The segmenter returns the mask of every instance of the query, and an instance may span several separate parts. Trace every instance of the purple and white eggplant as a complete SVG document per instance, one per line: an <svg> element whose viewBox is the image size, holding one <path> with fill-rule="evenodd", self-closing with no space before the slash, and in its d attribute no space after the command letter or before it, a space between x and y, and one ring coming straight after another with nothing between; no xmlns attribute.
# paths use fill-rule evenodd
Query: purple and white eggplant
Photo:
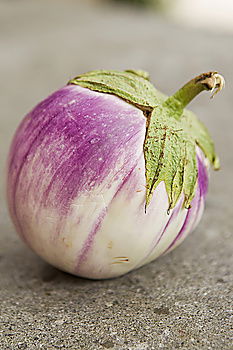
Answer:
<svg viewBox="0 0 233 350"><path fill-rule="evenodd" d="M208 183L208 170L211 163L216 170L219 166L212 141L206 129L195 116L184 108L201 90L220 90L224 82L223 78L215 72L202 74L185 85L179 91L169 98L157 91L149 81L145 72L129 70L124 72L110 71L94 71L79 76L40 103L26 116L17 130L10 149L8 164L8 199L10 213L19 234L26 243L40 256L52 265L75 275L97 279L109 278L119 276L143 265L168 252L181 243L184 239L196 226L202 216Z"/></svg>

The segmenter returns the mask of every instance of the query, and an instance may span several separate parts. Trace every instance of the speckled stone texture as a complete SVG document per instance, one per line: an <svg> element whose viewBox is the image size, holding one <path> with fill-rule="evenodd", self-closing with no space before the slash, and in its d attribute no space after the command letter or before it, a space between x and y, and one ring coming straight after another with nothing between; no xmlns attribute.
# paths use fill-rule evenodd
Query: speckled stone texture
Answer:
<svg viewBox="0 0 233 350"><path fill-rule="evenodd" d="M175 25L151 13L120 7L114 8L109 4L98 6L96 1L64 1L30 0L12 1L0 0L0 104L1 108L0 125L0 164L1 168L0 237L0 350L31 349L80 349L91 350L106 349L123 350L192 349L229 350L233 348L232 331L232 319L233 213L232 204L233 146L232 135L233 123L232 84L233 35L196 31ZM171 253L140 269L118 279L103 281L91 281L77 278L54 269L35 256L19 239L7 213L4 195L4 167L6 156L13 133L25 113L37 103L77 74L99 68L112 69L141 68L150 72L152 80L158 88L169 94L198 73L215 69L226 77L226 88L212 101L205 92L195 100L190 107L195 111L208 127L215 141L222 165L222 171L211 174L210 187L204 217L195 232L178 248Z"/></svg>

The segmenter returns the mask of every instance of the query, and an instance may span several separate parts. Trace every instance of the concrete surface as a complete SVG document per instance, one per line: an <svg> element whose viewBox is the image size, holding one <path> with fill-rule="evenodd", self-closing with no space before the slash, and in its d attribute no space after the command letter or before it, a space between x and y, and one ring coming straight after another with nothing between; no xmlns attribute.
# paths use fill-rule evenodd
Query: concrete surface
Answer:
<svg viewBox="0 0 233 350"><path fill-rule="evenodd" d="M226 89L212 101L206 93L198 97L191 107L196 111L209 128L215 140L222 163L222 171L211 174L211 184L204 217L195 232L178 249L150 264L121 278L105 281L91 281L77 278L59 271L40 260L18 238L8 216L4 196L3 171L1 175L0 269L0 349L85 349L89 350L110 349L150 350L155 349L232 349L232 291L233 241L232 178L233 174L232 149L233 108L232 89L233 37L179 27L149 13L136 12L128 8L99 7L89 1L30 0L12 1L0 1L0 161L2 172L11 137L22 117L37 102L80 72L98 68L142 68L148 70L154 83L165 92L170 93L191 77L201 72L216 69L226 77Z"/></svg>

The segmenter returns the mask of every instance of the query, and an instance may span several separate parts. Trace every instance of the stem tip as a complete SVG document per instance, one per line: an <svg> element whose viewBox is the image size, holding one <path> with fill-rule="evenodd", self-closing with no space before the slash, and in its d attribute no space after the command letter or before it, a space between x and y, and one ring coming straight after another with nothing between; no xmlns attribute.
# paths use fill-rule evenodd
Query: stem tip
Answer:
<svg viewBox="0 0 233 350"><path fill-rule="evenodd" d="M225 81L222 75L221 75L216 72L207 72L209 73L204 73L199 76L195 79L195 81L196 85L198 83L203 85L203 86L206 90L210 90L212 94L211 97L212 99L219 91L223 90L222 89L225 85Z"/></svg>

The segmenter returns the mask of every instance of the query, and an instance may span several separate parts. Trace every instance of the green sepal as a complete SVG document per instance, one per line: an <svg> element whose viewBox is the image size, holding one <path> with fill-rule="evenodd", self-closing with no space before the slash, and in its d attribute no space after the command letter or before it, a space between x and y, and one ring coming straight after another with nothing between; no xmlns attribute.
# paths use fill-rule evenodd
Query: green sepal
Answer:
<svg viewBox="0 0 233 350"><path fill-rule="evenodd" d="M220 166L219 158L218 157L215 152L215 149L213 141L207 129L201 121L197 118L195 114L190 111L186 109L185 109L182 116L181 115L181 120L183 123L184 127L186 130L188 132L192 135L195 140L196 144L200 147L203 152L208 159L210 163L213 166L214 170L219 170Z"/></svg>
<svg viewBox="0 0 233 350"><path fill-rule="evenodd" d="M193 79L185 85L172 96L168 97L157 90L149 81L149 77L148 73L141 70L134 70L118 71L96 70L78 76L67 83L77 85L96 91L115 95L142 110L147 120L145 134L144 148L146 185L147 184L145 209L150 202L155 189L163 181L165 185L168 197L169 205L168 210L173 209L183 192L184 197L183 206L189 208L196 191L198 173L197 164L196 147L199 146L208 160L213 165L214 169L219 169L219 160L215 153L213 142L206 128L197 118L193 113L183 108L198 94L204 90L215 90L220 91L224 84L224 80L220 75L215 72L211 72L205 73Z"/></svg>
<svg viewBox="0 0 233 350"><path fill-rule="evenodd" d="M169 209L174 208L182 192L184 193L184 207L189 208L192 199L195 193L197 178L197 167L195 141L189 133L185 130L181 121L169 116L170 112L163 104L162 107L155 108L151 115L144 144L145 156L147 192L146 199L146 206L148 206L154 191L160 182L164 181L169 201Z"/></svg>
<svg viewBox="0 0 233 350"><path fill-rule="evenodd" d="M149 82L147 73L143 71L137 70L130 70L121 72L119 71L114 71L96 70L78 76L74 79L70 80L68 84L73 84L88 88L95 91L113 94L136 106L144 111L151 111L153 107L159 104L160 102L156 95L156 91L153 85Z"/></svg>

